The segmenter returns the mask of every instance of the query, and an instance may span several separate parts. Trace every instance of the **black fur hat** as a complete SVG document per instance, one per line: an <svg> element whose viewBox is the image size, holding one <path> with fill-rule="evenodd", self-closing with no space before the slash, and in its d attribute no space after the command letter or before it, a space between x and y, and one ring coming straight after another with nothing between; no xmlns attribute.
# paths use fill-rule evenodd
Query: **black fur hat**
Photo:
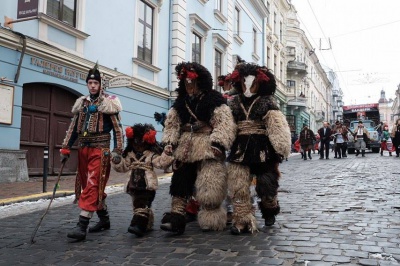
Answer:
<svg viewBox="0 0 400 266"><path fill-rule="evenodd" d="M175 67L175 71L177 76L179 80L177 91L178 93L178 97L185 96L187 95L185 84L185 79L191 79L197 81L197 86L200 91L211 91L213 87L213 81L211 73L202 65L195 62L182 62Z"/></svg>
<svg viewBox="0 0 400 266"><path fill-rule="evenodd" d="M96 62L95 66L91 69L89 71L86 79L86 83L88 83L88 80L91 79L97 80L101 85L101 74L98 68L98 63Z"/></svg>

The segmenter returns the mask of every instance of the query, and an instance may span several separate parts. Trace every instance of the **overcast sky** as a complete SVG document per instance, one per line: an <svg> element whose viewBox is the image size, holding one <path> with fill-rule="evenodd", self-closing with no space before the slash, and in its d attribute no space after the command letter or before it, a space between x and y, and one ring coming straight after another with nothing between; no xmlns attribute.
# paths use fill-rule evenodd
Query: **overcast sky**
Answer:
<svg viewBox="0 0 400 266"><path fill-rule="evenodd" d="M387 99L394 98L395 91L400 83L400 0L290 0L297 10L301 27L305 32L316 52L321 63L331 68L337 73L344 96L344 105L378 102L380 96L380 90L385 90Z"/></svg>

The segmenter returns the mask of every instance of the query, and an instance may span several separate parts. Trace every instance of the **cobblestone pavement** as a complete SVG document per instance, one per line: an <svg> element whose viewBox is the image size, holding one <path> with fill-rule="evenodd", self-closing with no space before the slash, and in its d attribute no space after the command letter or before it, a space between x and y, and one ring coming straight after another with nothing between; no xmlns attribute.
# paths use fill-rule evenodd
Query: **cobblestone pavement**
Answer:
<svg viewBox="0 0 400 266"><path fill-rule="evenodd" d="M30 237L44 210L0 219L0 265L171 265L230 265L400 265L400 159L376 154L367 153L366 158L351 156L345 159L318 160L315 153L313 160L302 161L299 156L294 156L281 165L282 176L279 196L281 211L274 226L267 228L262 228L263 221L258 211L257 216L261 231L253 234L231 235L228 229L221 232L202 232L196 222L188 224L185 235L175 236L159 229L162 214L169 210L170 200L168 193L169 182L161 184L154 203L155 215L155 230L142 238L138 238L128 233L127 229L132 215L130 197L122 193L116 193L109 196L108 204L111 216L112 229L99 233L89 233L85 241L76 243L67 239L66 234L77 222L79 211L76 206L70 204L52 208L44 219L35 239L36 243L30 245Z"/></svg>

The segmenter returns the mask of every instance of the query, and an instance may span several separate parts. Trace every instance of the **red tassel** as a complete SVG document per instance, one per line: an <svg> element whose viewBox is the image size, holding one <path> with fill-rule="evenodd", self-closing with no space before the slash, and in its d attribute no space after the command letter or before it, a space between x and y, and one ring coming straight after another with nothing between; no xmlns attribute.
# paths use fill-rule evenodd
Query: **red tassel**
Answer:
<svg viewBox="0 0 400 266"><path fill-rule="evenodd" d="M236 82L240 81L240 75L238 70L234 70L236 71L233 71L231 75L229 77L232 81Z"/></svg>
<svg viewBox="0 0 400 266"><path fill-rule="evenodd" d="M190 71L187 71L187 78L191 80L196 79L198 76L198 74L194 72Z"/></svg>
<svg viewBox="0 0 400 266"><path fill-rule="evenodd" d="M156 131L154 130L150 130L144 134L143 137L143 141L149 144L155 144L156 142L156 137L155 139L156 133Z"/></svg>
<svg viewBox="0 0 400 266"><path fill-rule="evenodd" d="M257 72L257 79L260 83L262 81L268 82L270 80L268 76L260 69L258 69Z"/></svg>
<svg viewBox="0 0 400 266"><path fill-rule="evenodd" d="M62 148L61 150L60 148L60 153L64 155L70 155L70 150L66 148Z"/></svg>
<svg viewBox="0 0 400 266"><path fill-rule="evenodd" d="M128 139L130 139L134 137L134 131L133 127L128 127L125 129L125 133L127 134L125 134Z"/></svg>

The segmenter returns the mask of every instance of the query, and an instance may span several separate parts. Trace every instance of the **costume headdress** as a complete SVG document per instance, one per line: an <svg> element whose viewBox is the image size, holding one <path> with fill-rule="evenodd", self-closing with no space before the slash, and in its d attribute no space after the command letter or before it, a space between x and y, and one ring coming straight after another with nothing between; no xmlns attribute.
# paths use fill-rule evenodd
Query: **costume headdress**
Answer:
<svg viewBox="0 0 400 266"><path fill-rule="evenodd" d="M182 96L187 95L185 84L185 80L188 79L197 82L197 88L201 91L211 91L213 86L213 82L211 74L204 66L195 62L183 62L178 64L175 68L176 75L179 81L177 90L178 94L178 97Z"/></svg>
<svg viewBox="0 0 400 266"><path fill-rule="evenodd" d="M236 65L234 70L229 77L233 84L233 86L238 92L242 93L242 82L245 77L251 75L255 76L255 82L257 82L259 87L257 94L262 95L273 95L276 90L276 81L274 76L267 67L258 65L253 63L248 63L243 60L238 56L238 64Z"/></svg>
<svg viewBox="0 0 400 266"><path fill-rule="evenodd" d="M137 123L139 124L135 124L131 127L127 127L125 130L125 135L128 140L128 146L130 141L139 140L151 145L157 144L156 143L156 131L152 125L150 124L143 124Z"/></svg>
<svg viewBox="0 0 400 266"><path fill-rule="evenodd" d="M95 66L91 69L88 71L88 74L86 78L86 83L87 83L89 79L93 79L98 81L101 85L101 74L99 70L98 62L96 62Z"/></svg>

